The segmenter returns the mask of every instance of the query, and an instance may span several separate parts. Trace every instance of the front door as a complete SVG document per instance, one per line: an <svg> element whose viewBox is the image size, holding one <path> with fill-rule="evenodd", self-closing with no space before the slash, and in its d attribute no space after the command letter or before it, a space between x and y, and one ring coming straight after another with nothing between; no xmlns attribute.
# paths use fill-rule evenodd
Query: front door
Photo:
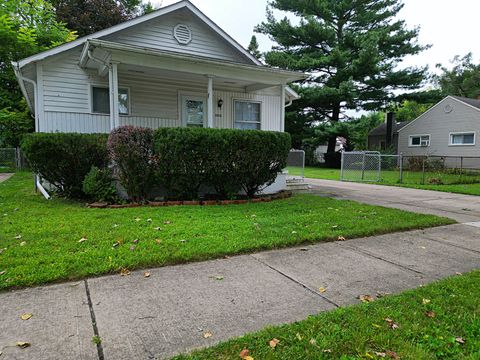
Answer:
<svg viewBox="0 0 480 360"><path fill-rule="evenodd" d="M191 127L206 127L207 119L207 101L206 97L200 96L182 95L181 100L182 104L181 108L181 112L182 122L184 126Z"/></svg>

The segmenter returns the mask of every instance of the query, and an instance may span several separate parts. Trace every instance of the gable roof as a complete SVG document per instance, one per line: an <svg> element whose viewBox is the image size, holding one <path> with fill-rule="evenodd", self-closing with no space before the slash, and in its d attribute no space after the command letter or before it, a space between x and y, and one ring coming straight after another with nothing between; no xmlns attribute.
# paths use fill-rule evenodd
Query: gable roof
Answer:
<svg viewBox="0 0 480 360"><path fill-rule="evenodd" d="M238 51L242 55L256 65L262 66L263 64L235 40L230 36L188 0L181 0L181 1L159 9L151 13L131 19L103 30L91 34L31 56L18 61L18 66L21 68L30 63L35 61L39 61L49 57L71 49L83 44L90 39L97 39L148 21L184 8L189 10L198 18L226 41L230 45Z"/></svg>
<svg viewBox="0 0 480 360"><path fill-rule="evenodd" d="M410 124L414 123L420 119L442 103L449 99L451 99L457 102L459 102L474 109L475 110L480 111L480 100L457 96L453 96L449 95L440 101L425 112L412 121L411 121L405 126L401 129L398 131L402 131L406 128L410 126Z"/></svg>
<svg viewBox="0 0 480 360"><path fill-rule="evenodd" d="M463 97L457 96L450 96L453 98L459 101L463 102L479 109L480 109L480 101L479 99L475 99Z"/></svg>
<svg viewBox="0 0 480 360"><path fill-rule="evenodd" d="M377 127L370 131L368 135L371 136L377 136L386 135L386 123L382 123ZM406 121L404 122L397 122L393 124L393 126L392 130L394 134L404 127L410 122Z"/></svg>

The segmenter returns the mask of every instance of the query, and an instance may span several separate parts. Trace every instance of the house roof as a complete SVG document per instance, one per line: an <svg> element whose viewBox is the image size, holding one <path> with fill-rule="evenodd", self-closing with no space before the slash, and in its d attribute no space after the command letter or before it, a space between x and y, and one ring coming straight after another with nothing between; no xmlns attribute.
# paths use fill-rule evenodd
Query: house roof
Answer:
<svg viewBox="0 0 480 360"><path fill-rule="evenodd" d="M370 131L368 135L371 136L376 136L385 135L386 133L386 123L382 123L382 124ZM393 133L398 133L399 130L406 126L409 122L397 122L393 124L393 130L392 128Z"/></svg>
<svg viewBox="0 0 480 360"><path fill-rule="evenodd" d="M480 109L480 100L478 99L474 99L465 97L455 96L451 96L454 98L460 101L468 104L479 109Z"/></svg>
<svg viewBox="0 0 480 360"><path fill-rule="evenodd" d="M159 9L148 14L134 18L100 31L91 34L31 56L18 61L17 64L21 68L32 62L39 61L49 57L63 52L84 44L88 39L97 39L145 22L170 13L177 10L184 8L188 9L228 43L237 50L253 64L261 66L263 64L235 40L204 14L188 0L181 0L181 1Z"/></svg>

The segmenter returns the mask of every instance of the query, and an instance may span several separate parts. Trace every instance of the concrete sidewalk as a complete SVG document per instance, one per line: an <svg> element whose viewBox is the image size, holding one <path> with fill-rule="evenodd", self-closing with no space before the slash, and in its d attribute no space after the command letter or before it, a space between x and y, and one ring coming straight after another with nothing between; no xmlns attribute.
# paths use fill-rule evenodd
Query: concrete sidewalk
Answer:
<svg viewBox="0 0 480 360"><path fill-rule="evenodd" d="M451 275L480 267L480 225L457 224L443 227L266 252L218 260L150 270L151 276L146 278L143 271L134 272L128 276L113 275L83 281L10 292L0 294L0 343L1 359L144 359L167 358L177 353L211 345L223 340L261 329L265 326L300 320L312 314L359 302L357 297L364 294L395 293ZM94 335L99 335L103 342L98 348L90 341ZM14 346L17 341L31 342L31 347L23 349ZM23 313L32 313L33 317L26 321L19 319ZM326 292L319 292L320 287L326 288ZM204 338L206 333L212 333L211 337Z"/></svg>
<svg viewBox="0 0 480 360"><path fill-rule="evenodd" d="M452 218L459 222L474 222L480 220L480 196L475 196L417 189L361 183L345 182L331 180L313 179L305 179L312 187L312 191L317 194L342 199L354 200L360 202L405 210L419 213L432 214Z"/></svg>

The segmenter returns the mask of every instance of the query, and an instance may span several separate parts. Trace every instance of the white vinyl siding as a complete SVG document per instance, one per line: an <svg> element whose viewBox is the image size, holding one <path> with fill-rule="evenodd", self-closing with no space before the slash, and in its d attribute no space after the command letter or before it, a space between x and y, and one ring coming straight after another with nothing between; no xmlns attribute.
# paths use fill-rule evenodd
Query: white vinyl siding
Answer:
<svg viewBox="0 0 480 360"><path fill-rule="evenodd" d="M135 46L186 54L248 64L252 64L252 61L248 59L236 49L220 38L217 34L201 21L195 18L189 10L185 9L181 9L172 13L146 22L136 26L105 37L102 39ZM191 30L191 40L186 44L181 44L174 38L174 28L180 24L184 24Z"/></svg>
<svg viewBox="0 0 480 360"><path fill-rule="evenodd" d="M462 133L450 133L449 145L452 146L474 146L476 138L475 140L476 135L475 132L464 132Z"/></svg>

